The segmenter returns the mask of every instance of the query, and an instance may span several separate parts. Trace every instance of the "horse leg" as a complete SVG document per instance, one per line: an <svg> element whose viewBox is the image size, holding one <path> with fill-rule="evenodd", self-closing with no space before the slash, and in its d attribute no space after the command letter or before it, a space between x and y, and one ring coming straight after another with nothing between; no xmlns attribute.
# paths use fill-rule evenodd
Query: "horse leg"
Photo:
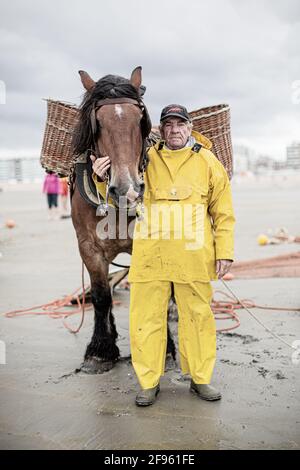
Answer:
<svg viewBox="0 0 300 470"><path fill-rule="evenodd" d="M167 349L165 361L165 371L172 370L176 367L176 348L173 337L168 324L167 329Z"/></svg>
<svg viewBox="0 0 300 470"><path fill-rule="evenodd" d="M179 318L173 314L177 311L174 294L174 286L172 282L171 289L171 295L168 307L167 320L168 318L167 331L167 350L166 355L165 370L175 369L174 368L176 365L176 348L172 333L169 324L170 321L175 321Z"/></svg>
<svg viewBox="0 0 300 470"><path fill-rule="evenodd" d="M92 285L92 300L95 310L95 314L94 331L90 342L87 347L84 358L84 362L81 370L87 373L102 373L108 371L113 368L120 355L119 349L116 344L118 334L117 333L112 312L112 301L109 287L99 286Z"/></svg>
<svg viewBox="0 0 300 470"><path fill-rule="evenodd" d="M88 205L81 197L77 187L75 185L72 201L72 220L76 232L80 254L83 261L90 275L91 287L91 297L95 312L94 330L91 340L86 349L84 360L81 370L88 373L102 373L111 369L119 357L119 350L116 344L117 334L112 309L112 298L108 278L108 262L104 254L105 250L97 236L96 227L99 220L96 216L94 208Z"/></svg>
<svg viewBox="0 0 300 470"><path fill-rule="evenodd" d="M110 286L108 280L108 263L106 263L99 252L89 246L88 250L88 256L83 256L84 261L86 266L89 271L91 282L91 297L95 312L94 325L94 331L90 342L87 347L84 358L84 362L81 368L81 370L87 373L102 373L109 370L114 366L120 355L119 349L116 344L116 341L118 336L112 311L112 298ZM80 248L81 254L85 251L82 246ZM96 265L98 269L94 270Z"/></svg>
<svg viewBox="0 0 300 470"><path fill-rule="evenodd" d="M95 316L94 331L90 342L87 347L84 358L84 362L81 371L88 373L102 373L113 368L120 356L119 348L117 347L116 342L118 336L112 311L112 299L111 290L107 278L107 271L101 274L101 270L98 270L97 273L90 273L91 281L91 296L95 311ZM166 365L166 370L174 369L176 362L176 347L168 322L167 331L167 342ZM92 259L95 260L95 254Z"/></svg>
<svg viewBox="0 0 300 470"><path fill-rule="evenodd" d="M174 362L176 359L176 348L172 333L171 333L169 325L169 323L168 322L167 329L167 349L166 354L173 358Z"/></svg>

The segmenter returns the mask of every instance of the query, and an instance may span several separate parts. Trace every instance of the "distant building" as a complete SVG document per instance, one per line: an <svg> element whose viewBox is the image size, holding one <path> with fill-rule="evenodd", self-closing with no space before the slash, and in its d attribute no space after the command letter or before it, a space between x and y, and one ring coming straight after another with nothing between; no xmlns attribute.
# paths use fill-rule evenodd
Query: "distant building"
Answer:
<svg viewBox="0 0 300 470"><path fill-rule="evenodd" d="M287 158L286 160L287 168L294 169L300 169L300 142L294 142L289 146L287 148Z"/></svg>
<svg viewBox="0 0 300 470"><path fill-rule="evenodd" d="M287 167L286 161L284 160L274 160L273 165L273 170L279 171L280 170L285 170Z"/></svg>
<svg viewBox="0 0 300 470"><path fill-rule="evenodd" d="M240 173L247 172L250 168L251 164L251 160L256 157L255 156L253 150L246 146L242 145L234 145L233 148L233 155L234 173L238 174Z"/></svg>
<svg viewBox="0 0 300 470"><path fill-rule="evenodd" d="M42 179L45 173L45 171L41 166L39 158L21 157L15 158L0 158L0 182L33 182Z"/></svg>
<svg viewBox="0 0 300 470"><path fill-rule="evenodd" d="M287 168L286 160L276 160L269 155L259 154L251 148L243 145L233 145L233 151L234 173L239 174L249 172L256 174L262 174L267 173L274 170L277 171L283 170Z"/></svg>
<svg viewBox="0 0 300 470"><path fill-rule="evenodd" d="M274 161L270 156L266 155L259 155L259 156L256 161L256 170L262 169L269 170L273 168Z"/></svg>

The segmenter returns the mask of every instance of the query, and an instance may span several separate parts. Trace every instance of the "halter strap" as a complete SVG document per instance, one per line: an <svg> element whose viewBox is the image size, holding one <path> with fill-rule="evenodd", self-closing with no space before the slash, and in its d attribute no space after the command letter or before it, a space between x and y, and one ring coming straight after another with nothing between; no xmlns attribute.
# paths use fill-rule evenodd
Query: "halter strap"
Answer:
<svg viewBox="0 0 300 470"><path fill-rule="evenodd" d="M125 103L132 104L136 105L142 108L144 107L142 102L131 98L121 97L119 98L108 98L100 100L99 100L95 103L95 107L97 108L102 106L104 105L121 104Z"/></svg>
<svg viewBox="0 0 300 470"><path fill-rule="evenodd" d="M143 112L144 114L145 110L145 107L142 101L139 101L135 99L123 97L118 97L120 98L108 98L100 100L97 101L94 106L92 110L90 118L93 136L95 136L95 135L97 131L97 126L96 111L101 107L105 105L121 104L125 103L129 104L133 104L139 107Z"/></svg>

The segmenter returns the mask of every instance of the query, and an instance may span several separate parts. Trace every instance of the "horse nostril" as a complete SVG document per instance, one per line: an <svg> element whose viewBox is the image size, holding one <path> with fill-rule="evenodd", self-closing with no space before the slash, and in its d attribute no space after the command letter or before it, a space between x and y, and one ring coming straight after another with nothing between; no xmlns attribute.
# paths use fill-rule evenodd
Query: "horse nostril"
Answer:
<svg viewBox="0 0 300 470"><path fill-rule="evenodd" d="M109 194L111 197L116 199L118 196L118 190L116 186L110 186L109 189Z"/></svg>

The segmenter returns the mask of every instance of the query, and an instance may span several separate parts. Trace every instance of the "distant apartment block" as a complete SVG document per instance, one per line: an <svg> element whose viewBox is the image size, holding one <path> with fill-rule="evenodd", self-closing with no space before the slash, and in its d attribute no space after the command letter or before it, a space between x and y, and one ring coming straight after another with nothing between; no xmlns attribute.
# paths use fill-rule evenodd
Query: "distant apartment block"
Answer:
<svg viewBox="0 0 300 470"><path fill-rule="evenodd" d="M41 180L44 176L45 172L41 166L39 158L31 158L22 157L18 158L10 158L0 159L0 182L11 181L18 183L23 182L32 182Z"/></svg>
<svg viewBox="0 0 300 470"><path fill-rule="evenodd" d="M287 166L286 160L276 160L268 155L259 154L251 148L243 145L233 145L233 151L234 173L239 174L244 173L249 171L255 174L259 174L271 171L285 170Z"/></svg>
<svg viewBox="0 0 300 470"><path fill-rule="evenodd" d="M294 169L300 169L300 142L294 142L289 146L287 147L287 151L286 156L287 156L286 160L287 168Z"/></svg>

